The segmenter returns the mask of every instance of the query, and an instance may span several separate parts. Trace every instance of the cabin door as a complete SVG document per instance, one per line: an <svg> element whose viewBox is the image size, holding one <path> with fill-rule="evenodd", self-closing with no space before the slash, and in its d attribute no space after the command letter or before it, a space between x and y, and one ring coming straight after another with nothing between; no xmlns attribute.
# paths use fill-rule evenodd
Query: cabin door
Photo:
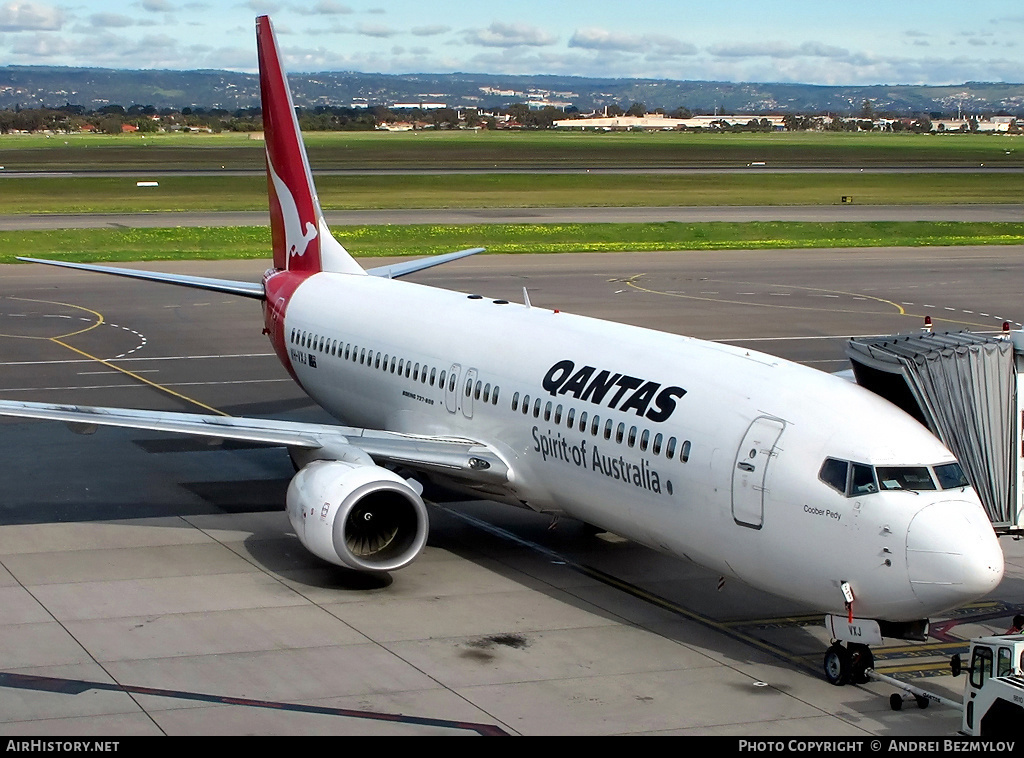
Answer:
<svg viewBox="0 0 1024 758"><path fill-rule="evenodd" d="M780 419L762 416L752 422L739 446L734 464L732 480L732 511L736 524L760 530L764 522L764 505L766 476L772 458L778 454L777 444L786 424Z"/></svg>

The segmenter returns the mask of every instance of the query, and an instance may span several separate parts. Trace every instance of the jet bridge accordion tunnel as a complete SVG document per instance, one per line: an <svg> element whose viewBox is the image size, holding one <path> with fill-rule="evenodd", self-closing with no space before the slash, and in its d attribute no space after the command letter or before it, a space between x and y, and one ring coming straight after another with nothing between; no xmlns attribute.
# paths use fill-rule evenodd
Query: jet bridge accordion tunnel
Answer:
<svg viewBox="0 0 1024 758"><path fill-rule="evenodd" d="M1021 531L1024 464L1024 415L1021 381L1024 376L1024 332L1017 331L1001 338L966 332L933 333L929 332L851 339L846 348L857 383L889 400L919 420L952 451L978 494L997 532L1017 532Z"/></svg>

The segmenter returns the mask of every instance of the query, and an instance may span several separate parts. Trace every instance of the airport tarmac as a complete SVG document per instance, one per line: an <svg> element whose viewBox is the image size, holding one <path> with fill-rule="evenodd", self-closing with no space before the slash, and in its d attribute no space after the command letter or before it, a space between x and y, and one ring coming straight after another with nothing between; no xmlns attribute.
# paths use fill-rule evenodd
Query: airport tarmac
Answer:
<svg viewBox="0 0 1024 758"><path fill-rule="evenodd" d="M426 553L408 569L372 580L323 563L306 552L290 533L281 505L292 467L284 451L113 429L77 436L60 424L0 420L0 450L7 472L0 525L0 735L381 734L577 734L935 736L955 734L961 716L941 706L890 711L888 684L833 687L819 673L827 639L819 614L606 534L590 537L581 525L489 503L439 501L430 507L431 537ZM519 301L526 287L532 304L743 345L832 371L848 367L842 350L849 336L916 330L930 314L938 329L998 330L1004 320L1020 326L1024 247L999 247L479 256L409 277L417 281ZM272 357L254 300L32 265L0 266L0 398L325 420ZM974 635L1003 631L1014 613L1024 611L1024 544L1005 538L1006 578L991 596L943 618L929 643L893 643L875 650L878 669L957 700L962 682L948 676L947 659ZM139 264L153 268L257 281L267 261ZM468 324L466 338L516 340L514 335L475 335Z"/></svg>

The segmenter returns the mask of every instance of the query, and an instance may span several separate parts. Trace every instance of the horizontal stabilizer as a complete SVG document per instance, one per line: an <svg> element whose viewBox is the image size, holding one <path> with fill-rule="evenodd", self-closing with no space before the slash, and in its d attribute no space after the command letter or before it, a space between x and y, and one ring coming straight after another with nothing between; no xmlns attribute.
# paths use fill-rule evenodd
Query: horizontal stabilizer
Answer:
<svg viewBox="0 0 1024 758"><path fill-rule="evenodd" d="M368 269L367 273L375 276L387 278L397 278L406 275L482 252L486 249L477 247L454 252L376 268Z"/></svg>
<svg viewBox="0 0 1024 758"><path fill-rule="evenodd" d="M121 268L89 264L22 257L18 257L17 260L133 278L173 284L189 287L238 295L263 300L265 296L263 284L176 274L154 271Z"/></svg>

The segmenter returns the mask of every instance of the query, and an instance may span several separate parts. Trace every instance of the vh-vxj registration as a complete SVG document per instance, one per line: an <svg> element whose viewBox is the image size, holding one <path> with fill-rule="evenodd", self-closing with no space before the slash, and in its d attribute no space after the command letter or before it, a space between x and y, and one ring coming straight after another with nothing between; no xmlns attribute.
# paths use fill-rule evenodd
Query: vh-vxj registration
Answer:
<svg viewBox="0 0 1024 758"><path fill-rule="evenodd" d="M287 446L298 469L288 488L286 510L297 537L316 557L340 566L367 572L393 572L413 562L429 538L422 483L429 480L473 495L584 522L824 612L834 640L825 657L825 674L835 684L861 680L882 637L921 638L931 616L979 598L995 588L1003 575L1003 555L989 520L953 456L924 426L885 400L844 379L755 351L560 312L524 303L516 303L402 281L409 274L479 252L475 249L364 270L332 235L321 210L271 23L263 16L256 21L274 264L259 284L53 261L38 262L224 292L262 301L265 332L284 367L307 394L339 421L338 425L0 400L0 414L62 421L75 425L111 425Z"/></svg>

